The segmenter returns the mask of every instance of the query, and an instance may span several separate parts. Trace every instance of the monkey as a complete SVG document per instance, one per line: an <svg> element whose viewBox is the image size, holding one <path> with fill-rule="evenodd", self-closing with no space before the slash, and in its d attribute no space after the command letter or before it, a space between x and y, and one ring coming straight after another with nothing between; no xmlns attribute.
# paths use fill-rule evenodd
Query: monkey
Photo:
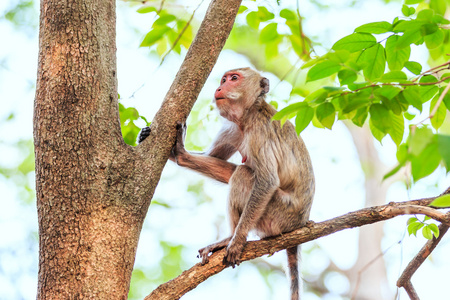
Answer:
<svg viewBox="0 0 450 300"><path fill-rule="evenodd" d="M269 80L250 68L241 68L228 71L223 76L214 96L214 101L220 114L225 120L222 128L209 150L202 154L189 153L184 147L186 125L177 124L177 137L170 158L179 165L199 172L216 180L230 185L228 200L228 212L232 236L200 249L198 257L206 264L211 254L226 247L225 264L234 267L240 264L240 258L249 232L254 231L261 238L283 234L304 226L308 220L315 190L315 181L310 156L302 139L296 132L294 126L288 121L282 126L280 121L271 120L276 111L265 99L269 89ZM299 246L287 248L288 270L290 275L291 299L299 300L300 284L298 269ZM227 161L236 151L242 155L242 165L237 165Z"/></svg>

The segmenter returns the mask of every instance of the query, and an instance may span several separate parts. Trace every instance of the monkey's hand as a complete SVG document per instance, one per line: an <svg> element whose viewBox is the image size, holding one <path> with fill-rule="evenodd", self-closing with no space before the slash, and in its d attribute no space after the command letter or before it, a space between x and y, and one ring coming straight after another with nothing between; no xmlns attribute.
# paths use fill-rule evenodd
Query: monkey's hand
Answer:
<svg viewBox="0 0 450 300"><path fill-rule="evenodd" d="M186 151L184 147L184 143L186 134L186 124L184 123L178 122L176 127L177 129L177 134L176 141L171 151L171 155L170 155L169 159L175 162L176 162L178 157L184 154Z"/></svg>
<svg viewBox="0 0 450 300"><path fill-rule="evenodd" d="M138 142L139 144L145 140L150 134L151 132L151 128L149 127L146 127L142 128L138 136Z"/></svg>
<svg viewBox="0 0 450 300"><path fill-rule="evenodd" d="M227 252L224 258L224 262L227 266L231 266L233 268L241 263L241 260L240 260L243 249L246 242L244 239L244 241L240 241L233 237L227 247Z"/></svg>

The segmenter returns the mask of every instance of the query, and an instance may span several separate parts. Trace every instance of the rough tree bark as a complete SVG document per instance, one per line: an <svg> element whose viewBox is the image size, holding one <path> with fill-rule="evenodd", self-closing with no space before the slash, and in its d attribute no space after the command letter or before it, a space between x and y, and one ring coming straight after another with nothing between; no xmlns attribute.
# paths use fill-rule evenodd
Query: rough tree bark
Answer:
<svg viewBox="0 0 450 300"><path fill-rule="evenodd" d="M37 204L39 223L39 260L38 299L75 299L84 298L107 299L126 299L139 236L143 221L155 189L175 138L175 124L187 117L230 32L241 1L237 0L220 0L212 1L200 29L174 82L152 124L152 135L141 145L135 148L125 145L121 135L118 111L116 68L115 19L115 1L75 0L41 0L38 75L34 115L34 128Z"/></svg>

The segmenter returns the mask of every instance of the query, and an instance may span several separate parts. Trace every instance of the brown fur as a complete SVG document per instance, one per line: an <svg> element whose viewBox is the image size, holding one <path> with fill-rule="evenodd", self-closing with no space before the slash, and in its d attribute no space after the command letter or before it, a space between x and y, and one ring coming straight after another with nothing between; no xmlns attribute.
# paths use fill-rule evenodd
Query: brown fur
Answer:
<svg viewBox="0 0 450 300"><path fill-rule="evenodd" d="M227 246L225 262L233 267L240 262L240 257L249 232L254 229L261 238L289 232L303 226L308 220L314 192L314 177L309 154L302 140L296 133L292 123L286 122L282 128L279 121L272 121L272 117L277 111L264 100L269 88L268 80L249 68L230 70L224 76L221 84L215 94L216 104L222 116L227 119L222 130L208 152L202 155L189 154L184 148L184 137L185 127L181 126L178 132L177 143L174 147L172 159L182 166L190 168L222 182L230 183L230 190L228 206L232 235L228 238L198 250L203 263L207 263L209 254ZM297 246L287 250L291 282L291 291L292 299L299 299L299 284ZM238 150L246 163L237 166L226 161Z"/></svg>

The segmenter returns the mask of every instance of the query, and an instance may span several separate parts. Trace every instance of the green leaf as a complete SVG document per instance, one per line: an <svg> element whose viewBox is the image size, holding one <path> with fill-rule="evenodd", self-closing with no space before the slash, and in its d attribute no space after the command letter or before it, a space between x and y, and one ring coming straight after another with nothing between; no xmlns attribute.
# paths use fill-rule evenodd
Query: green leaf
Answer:
<svg viewBox="0 0 450 300"><path fill-rule="evenodd" d="M392 118L391 126L389 130L389 134L396 145L399 146L403 139L404 131L404 119L402 115L391 114L391 120Z"/></svg>
<svg viewBox="0 0 450 300"><path fill-rule="evenodd" d="M167 26L163 26L154 28L149 32L148 32L141 44L140 47L148 47L153 45L154 44L163 37L165 33L169 31L171 29Z"/></svg>
<svg viewBox="0 0 450 300"><path fill-rule="evenodd" d="M383 75L385 68L386 60L384 47L378 43L373 46L364 50L357 62L363 66L363 72L366 79L371 80L377 79Z"/></svg>
<svg viewBox="0 0 450 300"><path fill-rule="evenodd" d="M410 135L409 145L410 147L410 151L413 155L417 156L424 151L425 147L433 141L433 132L427 127L420 127L415 130L414 134Z"/></svg>
<svg viewBox="0 0 450 300"><path fill-rule="evenodd" d="M430 0L430 8L433 10L437 13L443 16L445 15L445 11L447 10L447 3L443 0Z"/></svg>
<svg viewBox="0 0 450 300"><path fill-rule="evenodd" d="M273 19L275 15L273 13L269 12L267 8L264 6L259 6L258 8L258 12L257 12L259 19L263 22L269 21L269 20Z"/></svg>
<svg viewBox="0 0 450 300"><path fill-rule="evenodd" d="M422 231L423 237L429 240L430 240L434 237L433 236L429 227L428 226L424 226L426 227L423 227Z"/></svg>
<svg viewBox="0 0 450 300"><path fill-rule="evenodd" d="M314 116L314 109L309 106L304 106L298 110L298 113L295 120L295 126L297 134L300 134L309 124L312 120Z"/></svg>
<svg viewBox="0 0 450 300"><path fill-rule="evenodd" d="M291 10L287 9L282 9L280 12L280 17L285 19L288 20L295 20L297 19L297 15Z"/></svg>
<svg viewBox="0 0 450 300"><path fill-rule="evenodd" d="M407 222L407 225L412 224L410 223L418 222L418 219L415 217L410 217Z"/></svg>
<svg viewBox="0 0 450 300"><path fill-rule="evenodd" d="M408 61L404 63L405 68L409 70L411 72L416 75L419 75L421 73L422 69L422 67L420 63L412 61Z"/></svg>
<svg viewBox="0 0 450 300"><path fill-rule="evenodd" d="M277 23L271 23L267 25L261 30L259 41L262 43L266 43L270 42L274 40L279 36L277 30Z"/></svg>
<svg viewBox="0 0 450 300"><path fill-rule="evenodd" d="M386 73L383 76L382 74L381 81L384 82L399 82L399 83L407 81L407 77L405 73L401 71L393 71Z"/></svg>
<svg viewBox="0 0 450 300"><path fill-rule="evenodd" d="M345 70L340 70L338 73L338 78L341 85L341 86L349 84L354 82L357 78L357 74L356 72L352 70L344 69Z"/></svg>
<svg viewBox="0 0 450 300"><path fill-rule="evenodd" d="M422 228L424 225L423 223L419 222L413 222L409 224L407 228L408 230L409 235L414 234L415 237L416 235L418 230Z"/></svg>
<svg viewBox="0 0 450 300"><path fill-rule="evenodd" d="M258 30L259 28L260 22L261 22L256 11L251 11L253 12L248 13L246 17L247 24L252 28Z"/></svg>
<svg viewBox="0 0 450 300"><path fill-rule="evenodd" d="M430 9L423 9L418 12L416 20L420 20L430 22L432 18L434 15L434 11Z"/></svg>
<svg viewBox="0 0 450 300"><path fill-rule="evenodd" d="M321 62L314 66L308 71L306 80L307 82L316 80L324 78L332 75L340 70L341 66L337 63L332 61L327 60L322 62Z"/></svg>
<svg viewBox="0 0 450 300"><path fill-rule="evenodd" d="M326 56L329 60L338 63L345 63L350 57L350 52L346 50L337 50L333 52L329 52Z"/></svg>
<svg viewBox="0 0 450 300"><path fill-rule="evenodd" d="M420 88L417 86L410 86L406 88L405 88L401 95L403 95L407 102L417 109L421 112L422 110L422 103L420 93Z"/></svg>
<svg viewBox="0 0 450 300"><path fill-rule="evenodd" d="M401 89L400 88L388 85L384 86L383 86L380 88L375 90L374 93L377 96L382 96L388 98L386 99L391 99L398 95L401 91Z"/></svg>
<svg viewBox="0 0 450 300"><path fill-rule="evenodd" d="M355 29L355 32L369 33L378 34L385 33L393 30L392 26L389 22L383 21L381 22L374 22L366 24L360 26Z"/></svg>
<svg viewBox="0 0 450 300"><path fill-rule="evenodd" d="M403 5L402 7L402 11L403 15L407 17L413 15L415 12L415 8L413 7L408 7L407 5Z"/></svg>
<svg viewBox="0 0 450 300"><path fill-rule="evenodd" d="M405 164L400 164L398 165L386 174L383 177L383 181L397 173L403 166Z"/></svg>
<svg viewBox="0 0 450 300"><path fill-rule="evenodd" d="M372 123L378 129L385 134L388 133L392 122L391 116L388 109L382 104L381 104L375 103L377 104L372 104L369 111L370 111L370 115Z"/></svg>
<svg viewBox="0 0 450 300"><path fill-rule="evenodd" d="M241 5L238 11L238 14L240 14L244 12L248 9L246 6Z"/></svg>
<svg viewBox="0 0 450 300"><path fill-rule="evenodd" d="M155 28L160 27L169 23L176 20L176 17L173 15L163 15L165 16L161 16L154 22L153 27Z"/></svg>
<svg viewBox="0 0 450 300"><path fill-rule="evenodd" d="M400 70L404 67L405 63L409 60L411 50L410 46L405 47L401 49L397 49L396 46L399 36L397 35L391 35L386 41L386 58L388 66L391 71Z"/></svg>
<svg viewBox="0 0 450 300"><path fill-rule="evenodd" d="M428 225L429 228L432 232L436 239L437 238L439 237L439 229L437 225L433 223L432 223ZM428 217L427 215L426 217Z"/></svg>
<svg viewBox="0 0 450 300"><path fill-rule="evenodd" d="M151 12L156 11L158 10L155 7L151 6L143 6L138 9L137 8L137 12L142 14Z"/></svg>
<svg viewBox="0 0 450 300"><path fill-rule="evenodd" d="M441 160L441 157L438 151L438 147L437 143L431 143L424 149L420 155L411 159L411 170L413 178L416 181L429 175L438 167Z"/></svg>
<svg viewBox="0 0 450 300"><path fill-rule="evenodd" d="M447 173L450 169L450 136L446 135L437 135L438 146L438 150L445 164L447 171Z"/></svg>
<svg viewBox="0 0 450 300"><path fill-rule="evenodd" d="M296 113L302 108L309 105L305 102L299 102L297 103L291 104L275 114L273 117L274 120L281 120L283 117L288 116L294 113Z"/></svg>
<svg viewBox="0 0 450 300"><path fill-rule="evenodd" d="M335 109L332 103L328 102L326 102L319 105L316 109L316 116L320 123L324 126L329 129L331 129L335 121Z"/></svg>
<svg viewBox="0 0 450 300"><path fill-rule="evenodd" d="M376 127L373 123L373 121L371 117L369 120L369 127L375 139L377 139L381 144L382 139L386 136L386 133L384 133Z"/></svg>
<svg viewBox="0 0 450 300"><path fill-rule="evenodd" d="M374 36L370 34L364 33L354 33L352 34L347 36L339 40L333 45L332 49L337 50L347 50L351 52L356 52L372 46L376 44L377 42Z"/></svg>
<svg viewBox="0 0 450 300"><path fill-rule="evenodd" d="M443 43L444 39L444 32L440 29L429 35L426 35L424 38L425 43L428 49L433 49L438 47Z"/></svg>
<svg viewBox="0 0 450 300"><path fill-rule="evenodd" d="M444 97L443 101L448 110L450 110L450 95L447 93Z"/></svg>
<svg viewBox="0 0 450 300"><path fill-rule="evenodd" d="M424 1L422 0L405 0L405 4L408 5L418 4L419 3Z"/></svg>
<svg viewBox="0 0 450 300"><path fill-rule="evenodd" d="M437 102L440 96L438 93L431 101L430 108L430 115L431 119L430 120L432 125L436 130L440 128L442 125L446 117L447 111L445 106L442 102L440 103L438 108L433 117L431 114L437 104Z"/></svg>
<svg viewBox="0 0 450 300"><path fill-rule="evenodd" d="M446 207L450 207L450 194L446 194L446 195L441 196L437 198L432 202L428 205L430 206L437 207L441 207L445 208Z"/></svg>
<svg viewBox="0 0 450 300"><path fill-rule="evenodd" d="M421 29L410 29L405 31L403 35L399 38L396 44L396 49L399 50L409 46L414 43L417 43L421 38L422 40L422 34L420 30Z"/></svg>
<svg viewBox="0 0 450 300"><path fill-rule="evenodd" d="M363 126L368 115L368 107L363 107L358 109L355 115L352 119L352 122L356 125L360 127L362 127Z"/></svg>
<svg viewBox="0 0 450 300"><path fill-rule="evenodd" d="M431 99L439 90L439 88L435 85L434 85L430 83L435 83L438 81L435 76L429 75L425 75L424 77L423 75L419 81L420 85L420 94L422 103L423 103Z"/></svg>

